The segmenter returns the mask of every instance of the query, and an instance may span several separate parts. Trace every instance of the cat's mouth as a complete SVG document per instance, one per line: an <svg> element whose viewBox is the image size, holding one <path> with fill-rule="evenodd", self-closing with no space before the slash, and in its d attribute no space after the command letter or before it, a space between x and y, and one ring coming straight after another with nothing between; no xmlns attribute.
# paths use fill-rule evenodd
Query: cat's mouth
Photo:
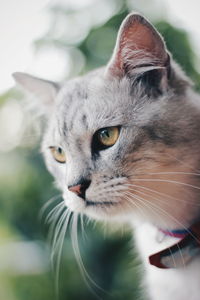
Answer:
<svg viewBox="0 0 200 300"><path fill-rule="evenodd" d="M117 203L115 203L111 201L101 201L97 202L88 200L86 200L86 204L87 208L89 206L112 206L116 204Z"/></svg>

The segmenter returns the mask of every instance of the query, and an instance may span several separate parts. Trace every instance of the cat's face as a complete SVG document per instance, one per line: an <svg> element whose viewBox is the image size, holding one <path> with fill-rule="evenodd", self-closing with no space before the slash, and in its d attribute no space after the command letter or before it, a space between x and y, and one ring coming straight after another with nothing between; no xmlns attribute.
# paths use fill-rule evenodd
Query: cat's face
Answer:
<svg viewBox="0 0 200 300"><path fill-rule="evenodd" d="M196 191L190 186L199 184L192 174L197 162L197 153L196 140L198 139L197 128L194 118L198 118L199 114L186 97L186 92L190 87L182 73L176 74L169 61L169 57L162 39L151 25L141 17L136 15L130 15L124 22L120 30L116 47L113 57L106 69L101 69L80 78L69 81L61 88L53 87L51 83L44 81L46 91L51 85L51 98L53 90L57 96L48 118L48 127L44 136L42 147L48 169L53 175L63 194L63 199L70 210L83 213L98 219L121 219L130 220L136 218L151 221L163 227L178 227L182 224L186 225L198 215ZM25 80L22 75L21 82Z"/></svg>
<svg viewBox="0 0 200 300"><path fill-rule="evenodd" d="M45 136L42 148L46 159L47 165L54 176L59 186L63 191L63 197L67 206L72 210L79 211L96 217L97 218L106 217L111 218L117 215L128 215L133 205L131 198L128 193L131 188L130 183L130 178L138 170L137 162L139 159L136 154L138 152L137 148L144 142L143 134L139 126L145 126L145 115L149 117L155 113L152 109L157 107L153 104L146 103L145 108L141 101L137 101L137 97L132 97L129 82L125 79L120 82L116 81L109 83L103 78L103 70L99 70L83 79L73 80L66 85L62 93L55 110L56 112L50 122L50 126ZM67 187L76 186L85 182L89 183L83 198L79 196ZM51 147L59 147L64 152L62 153L65 163L57 161L52 153Z"/></svg>

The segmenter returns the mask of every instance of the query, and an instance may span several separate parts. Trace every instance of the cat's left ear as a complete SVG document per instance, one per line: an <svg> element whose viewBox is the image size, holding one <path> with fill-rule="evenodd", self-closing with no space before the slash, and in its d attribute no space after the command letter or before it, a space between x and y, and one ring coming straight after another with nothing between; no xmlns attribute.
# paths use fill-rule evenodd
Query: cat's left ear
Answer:
<svg viewBox="0 0 200 300"><path fill-rule="evenodd" d="M57 83L42 79L33 76L26 73L17 72L12 74L16 82L17 83L26 91L32 94L36 97L42 102L41 104L48 109L52 106L55 100L57 94L60 87Z"/></svg>
<svg viewBox="0 0 200 300"><path fill-rule="evenodd" d="M136 13L133 13L128 15L122 23L119 31L113 55L107 67L106 72L106 76L110 78L110 77L121 78L125 76L131 77L136 76L140 76L143 74L156 70L160 70L161 73L166 73L167 68L169 64L169 55L166 49L165 44L163 39L154 27L142 16Z"/></svg>

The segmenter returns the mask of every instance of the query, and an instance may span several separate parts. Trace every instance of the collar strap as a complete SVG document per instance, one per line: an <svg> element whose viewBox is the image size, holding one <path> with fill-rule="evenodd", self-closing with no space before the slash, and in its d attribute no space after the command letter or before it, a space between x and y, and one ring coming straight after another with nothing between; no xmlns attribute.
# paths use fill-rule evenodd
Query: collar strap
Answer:
<svg viewBox="0 0 200 300"><path fill-rule="evenodd" d="M179 242L157 253L150 256L149 259L150 264L162 269L173 268L183 267L184 266L191 261L193 257L200 253L200 221L192 226L187 230L176 230L172 231L164 230L159 230L169 236L180 238Z"/></svg>
<svg viewBox="0 0 200 300"><path fill-rule="evenodd" d="M187 235L189 230L185 229L181 230L166 230L160 229L158 230L164 234L164 235L177 238L183 239Z"/></svg>

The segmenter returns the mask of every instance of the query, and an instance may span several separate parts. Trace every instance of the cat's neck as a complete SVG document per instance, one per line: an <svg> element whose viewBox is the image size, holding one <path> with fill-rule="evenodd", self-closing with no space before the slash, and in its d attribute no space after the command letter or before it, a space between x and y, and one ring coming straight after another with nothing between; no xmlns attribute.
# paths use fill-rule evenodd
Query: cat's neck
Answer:
<svg viewBox="0 0 200 300"><path fill-rule="evenodd" d="M177 243L180 239L173 236L162 234L158 228L148 223L144 223L134 229L134 234L136 242L136 247L138 248L140 256L143 262L146 272L145 284L147 285L148 292L150 295L150 299L157 300L168 300L172 298L174 299L174 295L176 295L176 299L181 300L185 300L189 299L194 300L199 300L199 293L194 295L194 291L199 291L200 281L200 255L195 255L193 259L188 264L177 267L179 268L162 269L152 265L149 262L149 257L153 254L163 250ZM177 290L179 294L177 296Z"/></svg>

